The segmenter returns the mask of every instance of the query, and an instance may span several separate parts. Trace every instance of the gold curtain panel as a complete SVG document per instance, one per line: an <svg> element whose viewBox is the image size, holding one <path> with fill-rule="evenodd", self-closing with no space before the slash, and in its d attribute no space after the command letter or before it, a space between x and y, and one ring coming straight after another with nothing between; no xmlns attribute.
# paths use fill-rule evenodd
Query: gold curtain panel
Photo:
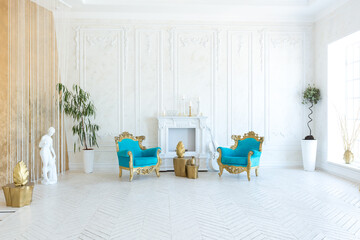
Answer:
<svg viewBox="0 0 360 240"><path fill-rule="evenodd" d="M56 133L54 137L54 147L57 157L57 167L59 172L64 171L68 168L68 163L66 151L62 116L57 106L57 95L55 91L55 86L60 80L58 68L58 56L54 21L52 12L29 0L0 0L0 110L0 181L1 185L11 182L13 170L18 161L23 160L28 167L30 181L35 181L41 177L41 162L38 144L42 135L46 133L47 129L51 126L55 127Z"/></svg>

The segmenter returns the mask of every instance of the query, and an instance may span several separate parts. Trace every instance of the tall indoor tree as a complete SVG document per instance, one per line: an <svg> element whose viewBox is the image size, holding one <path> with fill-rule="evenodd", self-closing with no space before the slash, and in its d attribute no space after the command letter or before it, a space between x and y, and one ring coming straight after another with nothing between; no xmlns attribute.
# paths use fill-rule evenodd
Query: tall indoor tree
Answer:
<svg viewBox="0 0 360 240"><path fill-rule="evenodd" d="M320 99L320 90L314 86L308 85L308 86L303 93L302 98L302 103L310 106L308 107L310 112L308 115L309 120L307 123L307 125L309 129L309 135L304 138L301 142L303 162L304 170L309 171L315 171L316 161L317 141L312 134L312 130L311 129L310 124L313 120L311 116L313 112L312 107L316 104L317 104Z"/></svg>
<svg viewBox="0 0 360 240"><path fill-rule="evenodd" d="M77 85L73 85L71 92L66 86L59 82L56 87L60 97L59 105L61 110L63 110L65 114L73 119L74 124L72 127L73 136L77 136L77 140L74 144L74 152L77 148L80 152L80 146L82 146L84 151L84 156L85 172L92 172L93 161L93 154L92 150L94 145L98 146L97 139L97 132L100 127L92 122L95 118L96 114L95 107L94 103L90 99L90 94ZM85 159L87 155L92 155L92 159L88 161ZM87 165L89 161L92 161L89 166Z"/></svg>

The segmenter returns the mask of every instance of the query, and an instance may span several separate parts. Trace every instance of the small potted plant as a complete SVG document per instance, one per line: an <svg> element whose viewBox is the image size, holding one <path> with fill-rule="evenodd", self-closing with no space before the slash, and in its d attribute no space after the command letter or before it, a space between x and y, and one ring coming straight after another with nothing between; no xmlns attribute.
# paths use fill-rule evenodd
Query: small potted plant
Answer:
<svg viewBox="0 0 360 240"><path fill-rule="evenodd" d="M309 107L310 112L308 116L309 120L307 123L307 125L309 129L309 135L307 136L301 141L302 151L303 162L304 170L309 171L314 171L315 169L316 157L317 145L317 141L312 134L312 130L311 129L310 124L313 120L311 116L313 112L312 107L316 104L317 104L320 99L320 90L314 86L308 85L308 86L303 93L302 102L302 104L309 105L308 109Z"/></svg>
<svg viewBox="0 0 360 240"><path fill-rule="evenodd" d="M92 123L92 121L95 117L95 107L93 103L90 99L90 94L82 89L77 85L73 85L72 92L67 89L63 84L59 83L56 87L60 97L59 105L61 110L64 110L65 114L73 119L74 123L72 130L74 136L77 136L77 140L74 144L74 152L78 149L80 152L80 144L83 148L84 152L83 156L84 168L85 173L89 173L93 172L94 150L92 147L95 145L98 146L97 141L97 136L96 134L99 129L98 125Z"/></svg>

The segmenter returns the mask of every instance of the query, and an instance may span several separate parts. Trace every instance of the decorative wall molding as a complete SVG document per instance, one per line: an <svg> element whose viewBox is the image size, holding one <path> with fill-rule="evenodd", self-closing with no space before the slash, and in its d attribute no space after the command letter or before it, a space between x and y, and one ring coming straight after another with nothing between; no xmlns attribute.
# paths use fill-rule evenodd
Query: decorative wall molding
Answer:
<svg viewBox="0 0 360 240"><path fill-rule="evenodd" d="M282 35L271 38L270 40L274 48L283 48L287 46L294 47L298 46L301 42L302 44L303 38L301 37L302 38L292 36L289 34L285 34L287 35Z"/></svg>
<svg viewBox="0 0 360 240"><path fill-rule="evenodd" d="M114 46L117 42L118 41L118 37L110 34L106 36L105 36L87 35L86 38L87 43L91 46L100 44L100 43L105 45L105 47L114 47Z"/></svg>
<svg viewBox="0 0 360 240"><path fill-rule="evenodd" d="M156 56L155 67L157 71L156 76L157 80L153 83L157 85L152 89L148 89L153 93L152 96L154 95L157 96L156 107L157 105L157 111L154 115L154 117L160 115L161 109L160 109L163 104L162 99L163 99L162 92L162 78L163 58L162 51L163 47L162 34L162 30L158 30L140 29L140 28L135 30L135 60L136 58L135 67L136 77L135 82L136 82L135 86L137 106L136 111L135 120L136 118L136 125L135 132L139 135L142 128L143 121L140 119L144 119L142 116L142 103L147 101L147 97L142 97L141 82L143 75L141 74L143 58L141 57L142 51L142 45L141 36L143 35L145 39L145 52L147 55L147 57ZM157 39L153 44L157 46L157 50L158 51L154 52L151 41L151 34ZM152 138L151 143L157 145ZM148 76L144 76L145 78Z"/></svg>
<svg viewBox="0 0 360 240"><path fill-rule="evenodd" d="M279 53L285 49L292 49L286 52L294 54L294 51L297 49L301 52L302 56L297 62L297 66L301 69L302 74L295 77L299 79L299 85L301 85L301 89L295 91L296 93L300 91L304 87L306 81L305 74L305 68L306 62L305 51L310 49L305 49L304 43L305 37L304 32L293 32L271 31L267 31L265 35L265 50L266 48L265 57L265 124L265 142L268 144L272 144L272 138L278 136L285 138L291 139L291 138L295 139L295 134L293 134L292 129L288 129L281 132L274 131L273 128L274 123L271 122L271 111L272 103L276 97L276 93L270 91L271 78L270 73L270 67L269 65L272 61L272 57L277 57L270 54L270 52L275 51L279 51ZM292 106L300 105L300 102L294 102ZM297 134L298 133L302 132L303 126ZM303 107L301 107L300 111L303 112ZM288 62L284 62L285 65ZM283 102L282 104L288 104ZM300 139L302 134L300 134Z"/></svg>
<svg viewBox="0 0 360 240"><path fill-rule="evenodd" d="M85 89L87 89L87 80L88 82L86 71L88 70L87 65L87 56L88 46L104 45L101 47L107 48L112 47L117 53L117 63L115 64L117 71L117 86L115 95L117 96L117 104L116 102L117 110L117 129L110 130L107 131L102 128L98 131L100 137L117 136L124 128L124 78L126 62L126 50L125 41L127 37L125 34L126 30L123 28L106 29L99 27L78 26L76 28L76 46L79 65L79 84Z"/></svg>
<svg viewBox="0 0 360 240"><path fill-rule="evenodd" d="M233 123L234 125L233 116L233 107L239 104L233 100L234 95L238 96L240 89L234 89L233 84L233 56L237 55L239 58L241 55L241 51L245 46L245 42L248 47L247 49L248 59L247 59L249 67L248 68L248 77L247 82L248 86L247 88L248 100L247 104L248 108L247 112L248 124L247 129L252 130L252 75L252 51L253 53L252 44L252 32L248 31L228 31L227 37L228 39L228 70L227 74L228 78L228 87L227 92L228 96L227 100L228 112L228 120L227 143L229 145L231 145L231 135L235 134L233 130ZM238 41L237 45L233 46L233 39L237 39ZM237 134L241 134L243 133L235 133Z"/></svg>
<svg viewBox="0 0 360 240"><path fill-rule="evenodd" d="M210 41L208 37L191 36L182 36L178 38L181 44L181 47L186 47L190 45L191 44L197 45L203 47L203 48L207 48L209 44Z"/></svg>
<svg viewBox="0 0 360 240"><path fill-rule="evenodd" d="M198 92L204 96L201 102L205 108L204 116L208 116L208 124L220 145L232 145L231 135L234 134L232 125L245 130L253 130L265 136L266 142L264 149L269 148L272 155L279 151L270 147L280 145L284 151L293 152L292 142L286 143L287 140L302 132L301 128L293 130L274 131L275 113L270 113L270 107L276 107L271 101L277 87L281 88L282 84L273 73L269 71L270 63L279 61L278 56L289 54L284 49L303 51L304 55L293 63L300 69L296 76L289 72L285 61L282 70L300 85L306 81L305 67L312 69L306 56L311 56L310 49L304 47L303 40L312 37L312 31L309 27L269 25L265 28L258 26L214 26L203 24L185 25L179 24L149 25L136 23L132 24L128 23L124 24L120 22L115 25L110 24L103 28L104 23L78 24L73 28L75 39L74 61L79 61L79 72L72 72L74 76L79 75L79 82L85 86L89 78L86 74L86 60L89 55L90 43L86 40L87 36L100 36L102 32L104 37L91 39L113 48L118 54L118 59L112 68L117 70L117 87L114 93L103 94L117 94L116 103L111 103L116 114L119 125L115 130L101 133L104 140L101 144L99 155L104 147L112 145L112 137L122 131L128 131L146 136L146 146L150 147L157 146L157 136L151 129L164 128L153 120L164 110L177 109L177 103L180 94L185 94L189 97L196 97ZM201 70L193 74L187 70L193 68ZM96 55L105 60L104 56L92 51L92 56ZM296 100L290 99L288 104L298 104ZM265 114L259 121L259 112ZM244 102L238 103L239 95ZM239 115L239 106L243 112ZM284 139L280 143L275 139ZM194 60L191 64L187 59ZM240 126L239 119L243 122ZM284 159L280 158L279 164ZM101 86L97 90L101 92ZM110 147L107 151L113 151Z"/></svg>
<svg viewBox="0 0 360 240"><path fill-rule="evenodd" d="M259 38L259 43L260 49L259 54L260 64L260 68L262 72L264 69L264 45L265 31L267 31L263 28L260 30L258 30L258 33L260 37Z"/></svg>

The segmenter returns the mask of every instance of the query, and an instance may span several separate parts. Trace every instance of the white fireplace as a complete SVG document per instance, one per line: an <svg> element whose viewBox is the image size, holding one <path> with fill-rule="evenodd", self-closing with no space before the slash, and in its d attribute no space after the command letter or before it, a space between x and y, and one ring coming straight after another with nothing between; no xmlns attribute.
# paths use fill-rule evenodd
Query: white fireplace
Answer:
<svg viewBox="0 0 360 240"><path fill-rule="evenodd" d="M158 118L158 122L159 130L158 128L159 143L162 150L160 156L162 160L161 170L173 170L173 158L176 157L176 147L179 141L183 141L186 151L184 156L195 156L199 161L199 170L208 170L207 165L209 154L207 147L207 140L208 142L206 131L206 123L207 117L191 117L169 116L163 116Z"/></svg>

